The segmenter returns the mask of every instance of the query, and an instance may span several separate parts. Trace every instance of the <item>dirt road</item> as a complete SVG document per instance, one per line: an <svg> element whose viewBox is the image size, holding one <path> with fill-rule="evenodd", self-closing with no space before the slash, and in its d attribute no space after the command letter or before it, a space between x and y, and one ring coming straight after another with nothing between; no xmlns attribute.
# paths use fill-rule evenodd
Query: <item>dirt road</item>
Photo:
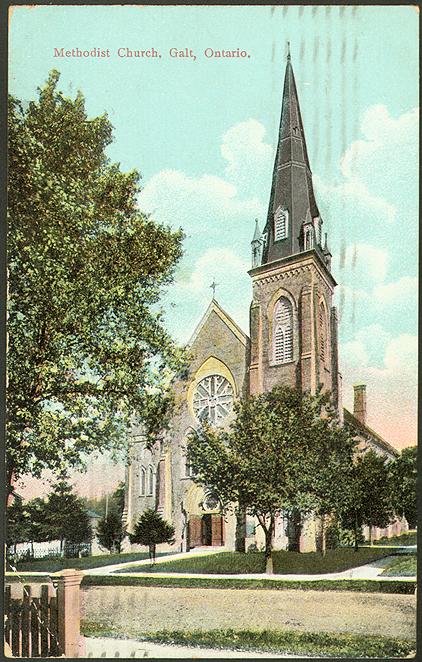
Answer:
<svg viewBox="0 0 422 662"><path fill-rule="evenodd" d="M413 595L327 591L202 589L120 586L91 587L84 588L81 592L82 617L87 620L119 628L122 633L149 632L165 629L201 629L228 628L291 629L303 631L321 631L379 635L414 640L416 635L416 601Z"/></svg>

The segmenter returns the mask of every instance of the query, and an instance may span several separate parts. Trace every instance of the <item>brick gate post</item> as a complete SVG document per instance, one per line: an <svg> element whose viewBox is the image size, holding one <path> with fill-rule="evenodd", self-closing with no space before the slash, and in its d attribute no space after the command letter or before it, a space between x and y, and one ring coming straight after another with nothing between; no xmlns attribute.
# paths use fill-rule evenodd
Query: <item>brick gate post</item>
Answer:
<svg viewBox="0 0 422 662"><path fill-rule="evenodd" d="M58 636L61 652L66 657L74 658L78 656L80 640L80 585L84 574L82 571L73 569L66 569L52 575L53 583L57 590L58 630Z"/></svg>

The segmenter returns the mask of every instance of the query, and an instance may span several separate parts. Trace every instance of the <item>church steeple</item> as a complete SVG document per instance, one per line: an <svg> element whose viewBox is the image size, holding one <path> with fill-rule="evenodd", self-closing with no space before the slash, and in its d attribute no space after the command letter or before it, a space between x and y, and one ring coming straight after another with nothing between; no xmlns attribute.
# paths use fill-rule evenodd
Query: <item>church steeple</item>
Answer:
<svg viewBox="0 0 422 662"><path fill-rule="evenodd" d="M306 250L304 245L303 226L306 218L310 216L315 227L317 245L321 243L321 223L313 189L311 172L297 91L289 49L287 57L278 143L274 166L267 221L264 231L265 242L263 248L262 265Z"/></svg>
<svg viewBox="0 0 422 662"><path fill-rule="evenodd" d="M253 297L250 309L250 345L249 388L251 395L269 391L277 384L287 384L298 390L315 394L321 388L325 391L331 391L341 417L341 380L338 368L338 345L337 316L332 302L336 283L331 273L331 256L326 236L324 241L321 220L313 189L310 165L294 75L289 51L287 57L278 142L266 225L260 237L257 223L252 241L252 269L248 272L252 279Z"/></svg>

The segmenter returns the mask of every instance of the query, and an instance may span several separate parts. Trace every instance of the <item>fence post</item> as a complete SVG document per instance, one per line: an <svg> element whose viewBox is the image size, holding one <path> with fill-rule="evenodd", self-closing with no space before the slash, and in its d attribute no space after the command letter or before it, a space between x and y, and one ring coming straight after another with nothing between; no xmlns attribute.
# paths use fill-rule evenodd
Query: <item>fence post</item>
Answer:
<svg viewBox="0 0 422 662"><path fill-rule="evenodd" d="M58 629L58 636L60 651L64 656L73 658L78 656L80 636L80 594L79 596L80 584L85 573L79 570L67 569L51 575L54 585L57 589Z"/></svg>

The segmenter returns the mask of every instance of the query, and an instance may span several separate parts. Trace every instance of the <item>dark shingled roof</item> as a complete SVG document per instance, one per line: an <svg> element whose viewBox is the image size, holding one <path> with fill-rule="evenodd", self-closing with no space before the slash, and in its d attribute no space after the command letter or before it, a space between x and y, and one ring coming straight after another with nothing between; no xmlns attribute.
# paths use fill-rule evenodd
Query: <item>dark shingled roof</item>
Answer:
<svg viewBox="0 0 422 662"><path fill-rule="evenodd" d="M344 409L344 421L348 424L366 437L370 437L372 441L376 444L383 450L395 456L399 456L399 451L384 439L377 433L365 424L360 421L350 412L346 409Z"/></svg>
<svg viewBox="0 0 422 662"><path fill-rule="evenodd" d="M312 218L319 216L319 211L317 206L313 189L311 172L295 80L290 58L288 57L285 74L280 125L278 143L274 166L267 221L265 229L268 238L263 252L262 263L267 263L300 252L300 239L302 224L309 209ZM273 223L274 215L279 206L289 211L289 223L291 230L287 239L274 242L274 232Z"/></svg>

